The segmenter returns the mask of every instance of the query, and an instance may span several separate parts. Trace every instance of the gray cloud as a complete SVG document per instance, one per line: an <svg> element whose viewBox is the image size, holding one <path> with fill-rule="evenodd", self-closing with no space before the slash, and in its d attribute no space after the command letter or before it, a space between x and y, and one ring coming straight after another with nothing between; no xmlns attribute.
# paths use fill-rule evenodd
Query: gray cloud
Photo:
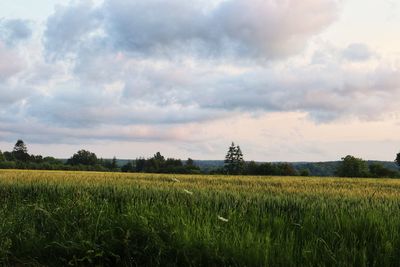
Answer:
<svg viewBox="0 0 400 267"><path fill-rule="evenodd" d="M62 59L74 52L82 45L91 40L99 28L99 19L98 15L94 10L91 3L88 1L83 1L76 5L66 6L57 6L55 13L47 19L47 26L44 35L45 47L50 58L57 59Z"/></svg>
<svg viewBox="0 0 400 267"><path fill-rule="evenodd" d="M30 26L30 22L26 20L16 19L0 19L0 37L3 41L9 45L13 45L21 41L29 39L32 35L32 30Z"/></svg>
<svg viewBox="0 0 400 267"><path fill-rule="evenodd" d="M221 57L235 56L267 59L283 57L299 52L305 45L308 39L328 26L337 18L338 1L334 0L309 0L300 2L292 0L279 2L270 0L239 0L221 1L211 9L206 1L195 1L173 0L168 2L160 0L138 0L134 1L118 0L107 0L99 7L93 7L87 2L78 5L59 8L53 16L49 18L45 35L47 51L60 56L83 47L91 47L95 44L119 51L124 51L137 55L156 56L165 55L170 56L198 54Z"/></svg>
<svg viewBox="0 0 400 267"><path fill-rule="evenodd" d="M25 120L31 127L32 136L48 136L43 142L74 142L79 139L133 140L179 138L172 129L195 122L206 122L245 113L256 114L299 111L307 113L314 121L327 122L350 117L373 119L398 110L396 100L400 95L400 68L386 68L387 64L365 45L354 44L346 48L317 49L311 59L303 54L296 58L310 39L332 23L337 15L338 2L331 0L283 1L261 0L239 0L221 1L213 5L203 2L147 0L128 1L108 0L95 7L88 1L57 8L54 14L48 18L43 38L45 60L40 53L38 59L26 67L18 51L0 44L0 121L1 131L5 132L10 123L9 118ZM23 133L28 129L21 123L11 134ZM375 68L366 64L370 59L376 60ZM138 126L133 132L128 129Z"/></svg>
<svg viewBox="0 0 400 267"><path fill-rule="evenodd" d="M128 59L120 67L120 74L115 76L115 84L112 80L84 83L85 79L77 77L72 81L58 84L45 95L38 95L31 97L25 107L26 114L45 124L62 127L95 129L105 125L174 125L213 120L232 116L236 113L245 113L286 112L299 111L308 113L310 117L319 122L327 122L348 117L355 117L365 119L376 119L390 112L396 112L398 108L395 99L400 96L400 70L386 68L383 61L378 69L350 69L344 65L327 64L323 67L310 64L293 65L288 63L284 66L267 68L255 67L243 70L238 73L231 73L230 69L215 71L223 66L208 64L193 67L188 63L180 63L165 61L159 64ZM113 64L104 64L110 67L112 73Z"/></svg>
<svg viewBox="0 0 400 267"><path fill-rule="evenodd" d="M371 51L367 45L360 43L352 43L354 44L350 44L347 48L343 50L342 54L345 59L352 61L356 61L360 62L361 61L365 61L370 59L374 56L375 56L373 52Z"/></svg>

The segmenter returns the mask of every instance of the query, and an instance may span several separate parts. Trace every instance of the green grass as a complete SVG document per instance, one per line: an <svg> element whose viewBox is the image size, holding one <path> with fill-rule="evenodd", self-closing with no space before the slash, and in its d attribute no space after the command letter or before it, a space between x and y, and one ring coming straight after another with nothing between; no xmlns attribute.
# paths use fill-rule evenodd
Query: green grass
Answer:
<svg viewBox="0 0 400 267"><path fill-rule="evenodd" d="M400 266L400 180L321 178L207 176L138 174L26 171L0 171L0 265L59 266L63 265L86 266L91 265L150 266ZM224 222L218 216L228 219Z"/></svg>

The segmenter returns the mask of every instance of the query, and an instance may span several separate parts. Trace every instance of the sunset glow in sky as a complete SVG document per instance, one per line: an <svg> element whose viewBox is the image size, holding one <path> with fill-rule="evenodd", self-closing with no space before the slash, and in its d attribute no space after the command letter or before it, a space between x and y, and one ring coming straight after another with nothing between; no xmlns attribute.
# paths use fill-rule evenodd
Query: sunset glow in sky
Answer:
<svg viewBox="0 0 400 267"><path fill-rule="evenodd" d="M337 160L349 154L366 159L393 160L400 147L400 2L395 0L170 0L107 0L101 1L5 0L0 2L0 150L10 150L17 139L21 138L27 143L30 153L68 157L81 148L90 150L102 157L135 158L141 156L148 157L159 151L169 157L203 159L223 159L230 142L234 141L241 146L246 160L269 161L322 161Z"/></svg>

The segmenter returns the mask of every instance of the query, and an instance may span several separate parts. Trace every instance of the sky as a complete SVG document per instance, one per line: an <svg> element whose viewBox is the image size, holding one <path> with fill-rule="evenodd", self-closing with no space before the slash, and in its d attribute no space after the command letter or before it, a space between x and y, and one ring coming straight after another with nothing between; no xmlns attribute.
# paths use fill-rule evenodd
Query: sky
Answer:
<svg viewBox="0 0 400 267"><path fill-rule="evenodd" d="M116 157L129 159L153 156L158 150L167 157L203 159L223 159L232 140L240 145L246 160L267 161L324 161L337 160L349 154L366 159L393 161L400 149L400 3L395 0L103 0L61 1L57 0L2 0L0 4L0 151L10 151L17 139L24 139L30 153L66 158L80 149L87 149L104 158Z"/></svg>

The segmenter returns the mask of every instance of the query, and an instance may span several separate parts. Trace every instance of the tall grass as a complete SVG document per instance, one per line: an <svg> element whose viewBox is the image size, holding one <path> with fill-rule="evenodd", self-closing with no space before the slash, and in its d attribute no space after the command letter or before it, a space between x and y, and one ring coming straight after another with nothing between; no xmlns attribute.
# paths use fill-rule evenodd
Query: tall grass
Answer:
<svg viewBox="0 0 400 267"><path fill-rule="evenodd" d="M57 266L64 265L85 266L90 265L153 266L400 266L400 180L321 178L200 176L66 172L24 171L0 171L0 265L42 265Z"/></svg>

